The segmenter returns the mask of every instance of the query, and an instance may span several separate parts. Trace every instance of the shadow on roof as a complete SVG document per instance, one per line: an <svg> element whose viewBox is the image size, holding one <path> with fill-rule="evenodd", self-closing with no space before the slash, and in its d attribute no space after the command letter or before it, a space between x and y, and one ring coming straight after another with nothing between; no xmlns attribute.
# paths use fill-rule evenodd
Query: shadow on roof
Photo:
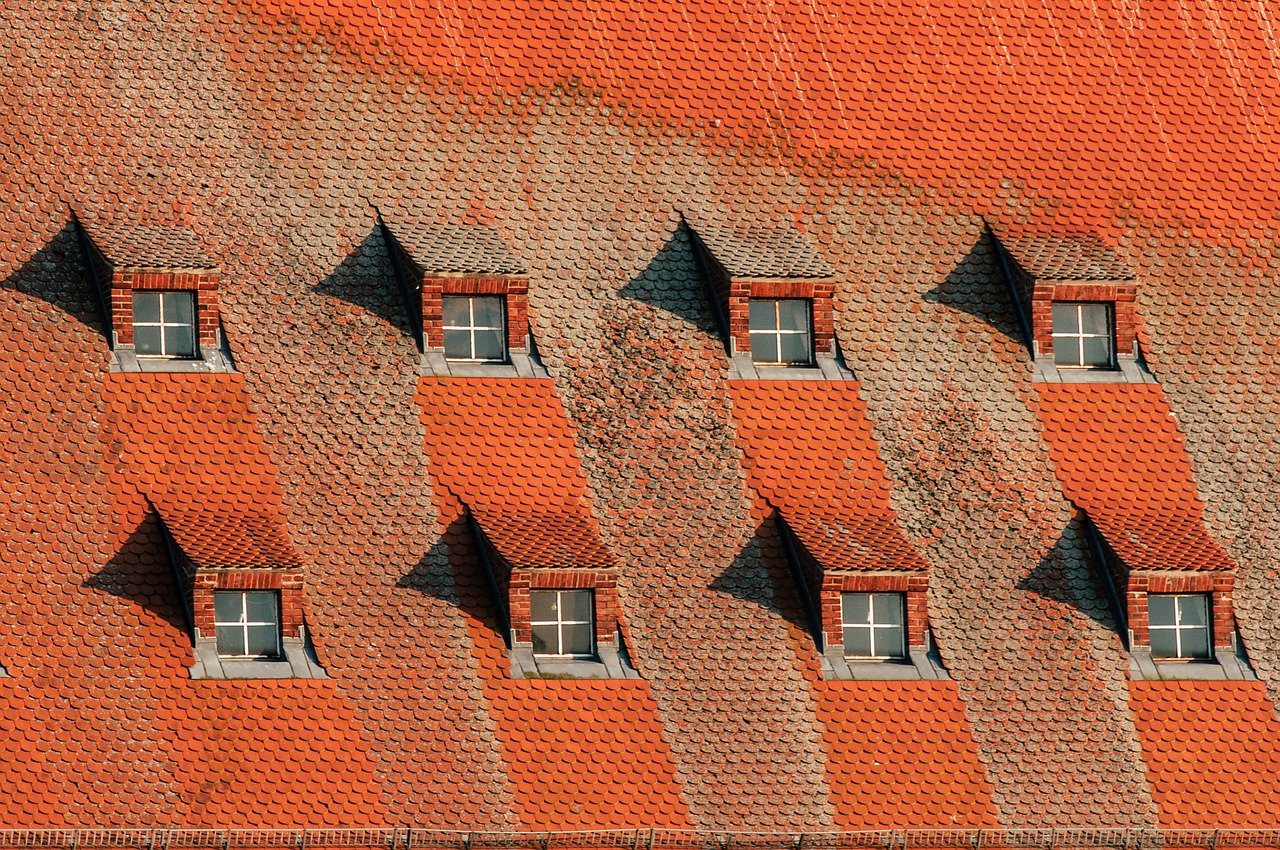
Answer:
<svg viewBox="0 0 1280 850"><path fill-rule="evenodd" d="M1062 531L1052 548L1044 554L1030 572L1015 584L1017 588L1078 609L1119 637L1116 621L1106 592L1085 541L1079 522L1073 520Z"/></svg>
<svg viewBox="0 0 1280 850"><path fill-rule="evenodd" d="M944 281L923 295L925 301L937 303L976 317L1001 334L1022 345L1026 345L1019 321L989 235L984 230L965 256L948 275Z"/></svg>
<svg viewBox="0 0 1280 850"><path fill-rule="evenodd" d="M330 274L311 288L315 293L345 301L380 318L398 330L411 340L415 339L385 243L375 225L363 239Z"/></svg>
<svg viewBox="0 0 1280 850"><path fill-rule="evenodd" d="M809 635L811 628L801 607L790 569L783 553L775 521L770 518L762 522L731 563L709 584L709 588L758 605L781 615L786 621Z"/></svg>
<svg viewBox="0 0 1280 850"><path fill-rule="evenodd" d="M91 278L87 269L74 224L69 221L41 248L0 284L4 288L41 299L66 313L105 339L102 316Z"/></svg>
<svg viewBox="0 0 1280 850"><path fill-rule="evenodd" d="M438 541L425 553L414 568L399 579L395 586L415 591L457 607L464 615L492 629L503 641L496 603L476 553L465 517L460 516L452 521Z"/></svg>
<svg viewBox="0 0 1280 850"><path fill-rule="evenodd" d="M173 572L155 514L149 514L109 561L97 572L85 580L82 586L137 604L168 623L186 639L190 633Z"/></svg>
<svg viewBox="0 0 1280 850"><path fill-rule="evenodd" d="M621 296L659 309L678 317L700 329L720 342L720 337L708 300L706 284L696 259L687 226L681 223L671 233L643 270L617 292Z"/></svg>

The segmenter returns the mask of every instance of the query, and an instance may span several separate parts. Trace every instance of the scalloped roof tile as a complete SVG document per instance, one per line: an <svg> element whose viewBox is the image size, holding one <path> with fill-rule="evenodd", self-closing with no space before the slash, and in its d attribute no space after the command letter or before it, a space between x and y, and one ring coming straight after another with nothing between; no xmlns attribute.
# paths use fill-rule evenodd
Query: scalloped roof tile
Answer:
<svg viewBox="0 0 1280 850"><path fill-rule="evenodd" d="M1041 281L1116 280L1133 280L1135 275L1097 234L1087 233L1075 235L1003 235L999 237L1000 243L1025 270Z"/></svg>
<svg viewBox="0 0 1280 850"><path fill-rule="evenodd" d="M1234 570L1236 565L1204 525L1204 505L1199 496L1186 447L1173 413L1159 385L1039 384L1037 410L1066 496L1086 511L1110 546L1130 568L1146 570Z"/></svg>
<svg viewBox="0 0 1280 850"><path fill-rule="evenodd" d="M522 276L527 274L527 269L495 227L454 223L433 224L410 222L390 226L394 236L411 259L427 274L493 275Z"/></svg>
<svg viewBox="0 0 1280 850"><path fill-rule="evenodd" d="M695 233L732 278L790 279L795 278L826 278L834 275L834 269L824 261L805 236L793 226L785 225L767 226L763 225L733 226L705 223L694 227Z"/></svg>
<svg viewBox="0 0 1280 850"><path fill-rule="evenodd" d="M186 227L174 225L162 225L116 222L94 222L85 226L88 235L112 266L120 270L144 270L153 271L176 270L186 271L203 270L215 270L219 267L205 252L194 233Z"/></svg>

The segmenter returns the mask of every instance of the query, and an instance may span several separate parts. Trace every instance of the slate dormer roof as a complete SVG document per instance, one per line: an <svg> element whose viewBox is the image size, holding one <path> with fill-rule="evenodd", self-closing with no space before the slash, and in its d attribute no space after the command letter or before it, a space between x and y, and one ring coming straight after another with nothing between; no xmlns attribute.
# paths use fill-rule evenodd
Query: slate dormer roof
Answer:
<svg viewBox="0 0 1280 850"><path fill-rule="evenodd" d="M752 224L736 226L711 223L700 223L694 228L698 237L732 279L762 279L825 278L832 276L835 272L821 257L802 233L787 225L765 226Z"/></svg>
<svg viewBox="0 0 1280 850"><path fill-rule="evenodd" d="M411 220L402 225L391 225L393 235L405 251L424 273L431 275L453 274L471 276L524 276L528 271L495 227L455 223L426 223Z"/></svg>
<svg viewBox="0 0 1280 850"><path fill-rule="evenodd" d="M1136 277L1110 247L1095 233L1084 233L1076 235L1039 234L1003 235L999 239L1003 246L1028 273L1039 281L1071 281L1100 280L1131 281Z"/></svg>

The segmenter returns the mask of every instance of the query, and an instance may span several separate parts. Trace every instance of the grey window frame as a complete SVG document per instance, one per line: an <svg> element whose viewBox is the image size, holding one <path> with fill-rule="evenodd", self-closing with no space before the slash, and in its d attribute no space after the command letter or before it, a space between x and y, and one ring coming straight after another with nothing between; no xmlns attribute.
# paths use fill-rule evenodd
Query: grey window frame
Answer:
<svg viewBox="0 0 1280 850"><path fill-rule="evenodd" d="M1051 319L1053 310L1059 307L1075 307L1076 331L1072 333L1060 331L1056 321L1053 321L1052 333L1054 365L1060 368L1108 370L1116 368L1116 353L1115 312L1113 303L1102 301L1053 301L1051 307ZM1099 307L1105 310L1107 331L1103 334L1084 333L1083 310L1087 307ZM1105 365L1099 365L1084 362L1084 343L1085 339L1106 339L1108 359ZM1064 353L1064 346L1071 349L1074 356L1069 363L1059 359Z"/></svg>
<svg viewBox="0 0 1280 850"><path fill-rule="evenodd" d="M902 661L908 658L908 631L907 624L908 610L906 594L902 592L892 592L842 591L840 597L840 610L842 649L845 658L863 660L886 661ZM896 597L902 617L898 623L877 623L875 613L875 601L876 597ZM872 655L848 654L846 634L849 629L862 629L868 632ZM868 621L864 623L849 623L846 617L846 600L853 596L867 596ZM899 632L895 650L892 654L877 653L877 633L889 630L891 626Z"/></svg>
<svg viewBox="0 0 1280 850"><path fill-rule="evenodd" d="M441 346L445 351L446 360L457 362L505 364L509 359L507 335L508 314L506 297L498 294L470 294L450 293L441 295L442 338ZM476 331L494 331L498 331L502 350L500 358L476 358ZM475 316L475 300L480 298L496 300L499 305L500 315L499 326L477 326ZM465 299L468 303L468 325L444 325L444 305L447 299ZM468 331L470 357L460 357L449 354L445 345L445 338L449 331Z"/></svg>
<svg viewBox="0 0 1280 850"><path fill-rule="evenodd" d="M1211 661L1214 654L1213 631L1213 607L1211 595L1207 593L1183 593L1157 594L1147 593L1148 646L1151 647L1150 632L1154 630L1173 633L1175 647L1177 654L1170 656L1152 654L1153 659L1160 661ZM1151 620L1150 602L1153 598L1172 599L1174 603L1174 623L1170 625L1152 625ZM1183 616L1183 606L1181 602L1185 599L1198 599L1204 604L1205 620L1204 625L1183 625L1181 621ZM1205 655L1186 655L1182 654L1183 640L1183 632L1204 632Z"/></svg>
<svg viewBox="0 0 1280 850"><path fill-rule="evenodd" d="M533 610L533 594L542 593L555 593L557 597L555 606L557 619L540 621L530 618L530 633L538 626L556 626L556 652L533 652L536 658L579 660L589 660L597 658L596 641L596 603L594 590L587 588L535 588L530 590L530 612ZM568 625L587 625L590 636L590 643L587 653L568 653L564 651L565 647L564 627ZM584 593L588 595L590 603L590 614L586 621L565 619L563 599L564 594Z"/></svg>
<svg viewBox="0 0 1280 850"><path fill-rule="evenodd" d="M176 360L198 359L200 355L199 326L199 300L196 292L189 290L171 289L145 290L134 290L131 294L131 308L133 312L133 327L135 355L139 357ZM165 295L184 295L191 299L191 324L176 322L166 322L164 309ZM166 351L167 336L165 332L167 328L189 328L191 341L191 353L171 353ZM161 349L159 353L137 351L137 331L139 327L159 327ZM137 320L137 300L139 296L155 296L158 300L157 312L159 317L159 322L141 322Z"/></svg>
<svg viewBox="0 0 1280 850"><path fill-rule="evenodd" d="M752 361L757 364L789 367L812 366L814 362L814 309L813 300L809 298L757 298L753 297L748 299L748 327L751 344L750 351ZM780 358L782 353L782 337L787 336L797 336L802 335L807 337L806 355L804 360L789 361L757 359L757 348L755 343L756 337L773 337L775 346ZM781 304L786 301L802 302L805 306L806 328L802 331L785 330L781 328L780 314ZM764 302L773 303L773 327L758 329L750 324L751 305Z"/></svg>
<svg viewBox="0 0 1280 850"><path fill-rule="evenodd" d="M218 657L229 659L268 659L275 660L283 657L283 650L281 630L280 595L277 591L252 589L232 590L214 590L215 630L214 636ZM241 646L247 651L249 644L249 626L274 626L275 642L275 652L269 655L255 655L224 652L219 639L219 628L239 626L243 629ZM249 594L268 594L273 598L275 617L274 622L258 621L248 621L248 613L249 607L247 598ZM236 621L220 621L217 617L217 596L222 595L236 595L240 595L240 619Z"/></svg>

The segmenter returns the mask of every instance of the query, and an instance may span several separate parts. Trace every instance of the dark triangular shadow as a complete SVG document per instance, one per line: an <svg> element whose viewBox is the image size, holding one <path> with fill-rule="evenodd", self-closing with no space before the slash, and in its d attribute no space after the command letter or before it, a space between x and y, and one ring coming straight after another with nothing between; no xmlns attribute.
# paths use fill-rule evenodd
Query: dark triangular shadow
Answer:
<svg viewBox="0 0 1280 850"><path fill-rule="evenodd" d="M379 228L375 226L329 275L312 287L314 292L345 301L379 317L411 339L415 338L387 247Z"/></svg>
<svg viewBox="0 0 1280 850"><path fill-rule="evenodd" d="M618 291L622 297L643 303L677 316L718 339L719 333L707 292L707 285L697 260L687 226L681 223L673 231L652 257L646 267Z"/></svg>
<svg viewBox="0 0 1280 850"><path fill-rule="evenodd" d="M450 523L443 535L423 556L415 567L397 581L397 587L409 589L455 606L465 614L484 624L505 640L501 623L498 603L488 582L465 517L459 517Z"/></svg>
<svg viewBox="0 0 1280 850"><path fill-rule="evenodd" d="M1008 285L989 232L984 230L967 254L948 275L946 279L923 296L925 301L937 303L975 316L1003 335L1021 344L1026 344L1023 328L1016 304L1012 301Z"/></svg>
<svg viewBox="0 0 1280 850"><path fill-rule="evenodd" d="M775 520L771 517L762 522L731 563L709 584L709 588L758 605L779 614L790 623L806 633L810 633L811 627L801 605Z"/></svg>
<svg viewBox="0 0 1280 850"><path fill-rule="evenodd" d="M109 561L83 582L83 586L138 604L171 625L176 630L187 636L191 633L159 524L154 514L149 514Z"/></svg>
<svg viewBox="0 0 1280 850"><path fill-rule="evenodd" d="M45 301L106 338L99 302L83 253L75 222L69 222L0 284L4 288Z"/></svg>
<svg viewBox="0 0 1280 850"><path fill-rule="evenodd" d="M1016 585L1019 590L1027 591L1078 609L1119 636L1113 606L1099 572L1103 567L1097 564L1087 545L1082 529L1078 523L1071 523L1064 528L1055 543Z"/></svg>

